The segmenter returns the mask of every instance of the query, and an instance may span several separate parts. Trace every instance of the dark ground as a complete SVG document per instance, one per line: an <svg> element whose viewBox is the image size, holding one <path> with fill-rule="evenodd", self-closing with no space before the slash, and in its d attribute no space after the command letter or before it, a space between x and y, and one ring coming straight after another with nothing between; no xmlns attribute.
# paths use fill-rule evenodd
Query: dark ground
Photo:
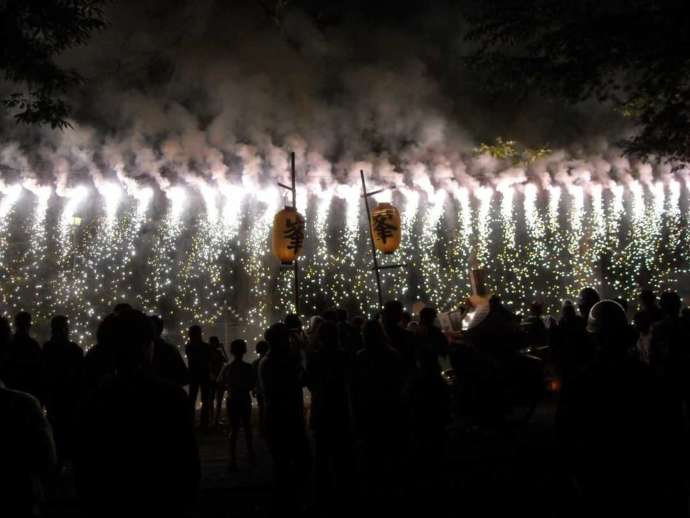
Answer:
<svg viewBox="0 0 690 518"><path fill-rule="evenodd" d="M560 509L567 505L567 497L559 492L558 460L553 429L554 403L548 402L540 405L529 423L510 431L452 429L441 479L446 485L419 496L432 502L435 516L485 516L502 515L508 512L515 516L525 515L533 518L561 516ZM199 516L206 518L261 517L268 514L271 495L271 467L269 455L261 438L255 440L257 463L252 467L248 461L242 436L239 443L238 472L229 472L227 468L228 455L225 429L198 434L203 473L199 498ZM79 517L78 506L67 477L59 491L50 491L48 495L47 517Z"/></svg>

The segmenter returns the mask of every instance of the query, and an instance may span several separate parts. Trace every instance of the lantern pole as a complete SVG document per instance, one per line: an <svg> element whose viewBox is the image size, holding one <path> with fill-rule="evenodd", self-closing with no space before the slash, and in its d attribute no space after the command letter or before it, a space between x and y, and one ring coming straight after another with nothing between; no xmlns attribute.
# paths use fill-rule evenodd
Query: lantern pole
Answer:
<svg viewBox="0 0 690 518"><path fill-rule="evenodd" d="M296 212L297 209L296 201L296 182L295 159L295 152L290 152L291 172L291 182L290 187L279 182L278 185L282 188L291 192L292 198L292 205ZM300 295L299 284L299 270L297 256L296 256L293 262L294 286L294 297L295 311L299 316L299 299Z"/></svg>
<svg viewBox="0 0 690 518"><path fill-rule="evenodd" d="M360 170L361 179L367 216L367 225L369 228L370 241L372 250L372 254L377 290L379 307L383 307L383 299L380 275L380 269L378 263L374 238L371 226L371 214L369 204L369 197L381 191L377 191L369 193L367 191L365 179L363 170Z"/></svg>

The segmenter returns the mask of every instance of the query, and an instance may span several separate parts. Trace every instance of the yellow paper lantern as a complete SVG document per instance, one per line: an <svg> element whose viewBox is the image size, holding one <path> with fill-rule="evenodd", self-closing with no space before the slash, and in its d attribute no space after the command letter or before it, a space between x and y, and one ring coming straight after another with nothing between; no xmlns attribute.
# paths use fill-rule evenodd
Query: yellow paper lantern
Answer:
<svg viewBox="0 0 690 518"><path fill-rule="evenodd" d="M399 248L401 240L401 219L398 209L389 203L379 203L376 208L372 211L371 218L371 225L374 242L376 249L386 254L391 254Z"/></svg>
<svg viewBox="0 0 690 518"><path fill-rule="evenodd" d="M303 248L304 240L305 221L303 216L297 212L295 208L291 207L286 207L275 215L273 224L272 239L272 244L273 254L280 260L282 264L291 264L301 253Z"/></svg>

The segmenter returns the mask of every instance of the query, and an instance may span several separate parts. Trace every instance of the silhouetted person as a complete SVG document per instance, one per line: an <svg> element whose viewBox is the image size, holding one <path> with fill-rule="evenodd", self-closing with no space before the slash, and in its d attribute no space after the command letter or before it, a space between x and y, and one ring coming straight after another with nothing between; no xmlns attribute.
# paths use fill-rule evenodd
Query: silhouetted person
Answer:
<svg viewBox="0 0 690 518"><path fill-rule="evenodd" d="M656 372L661 375L672 390L687 403L690 397L690 381L688 377L690 373L690 328L686 322L679 317L682 304L679 295L674 292L664 292L660 298L660 308L664 315L663 319L654 323L651 329L650 352L650 363Z"/></svg>
<svg viewBox="0 0 690 518"><path fill-rule="evenodd" d="M316 315L310 319L309 328L306 333L306 350L311 351L316 350L318 346L318 330L325 320L322 316Z"/></svg>
<svg viewBox="0 0 690 518"><path fill-rule="evenodd" d="M628 301L623 297L619 296L620 297L614 297L613 300L621 306L626 314L626 318L628 314L629 306Z"/></svg>
<svg viewBox="0 0 690 518"><path fill-rule="evenodd" d="M0 379L2 379L5 366L9 356L9 351L12 338L11 328L7 318L0 316Z"/></svg>
<svg viewBox="0 0 690 518"><path fill-rule="evenodd" d="M403 311L402 303L396 300L392 300L385 303L381 316L381 321L385 332L388 337L389 343L400 355L404 367L408 375L414 367L415 355L415 340L413 334L402 327Z"/></svg>
<svg viewBox="0 0 690 518"><path fill-rule="evenodd" d="M219 425L222 402L225 390L223 384L218 382L220 373L224 366L229 361L224 346L220 342L217 336L212 336L209 338L210 356L210 384L211 390L210 399L215 405L213 418L215 426Z"/></svg>
<svg viewBox="0 0 690 518"><path fill-rule="evenodd" d="M651 326L664 318L663 312L657 303L657 298L653 291L648 289L646 289L641 291L639 297L640 307L639 311L634 314L634 321L638 322L642 325L646 324L650 327L648 328L641 327L641 332L647 333L651 331Z"/></svg>
<svg viewBox="0 0 690 518"><path fill-rule="evenodd" d="M319 329L319 344L317 350L309 353L307 357L307 385L311 393L310 427L313 433L315 452L315 484L318 506L321 513L335 514L346 506L351 495L349 485L352 478L353 467L352 460L352 444L348 379L348 354L340 347L339 332L339 325L327 320Z"/></svg>
<svg viewBox="0 0 690 518"><path fill-rule="evenodd" d="M419 513L437 514L443 510L434 511L437 500L429 499L428 495L443 491L444 483L441 468L446 442L446 428L450 422L450 390L441 375L439 358L447 344L446 338L434 324L435 312L434 308L424 308L420 313L420 342L416 355L415 369L404 390L404 399L408 412L408 445L410 473L406 486L410 489L411 499Z"/></svg>
<svg viewBox="0 0 690 518"><path fill-rule="evenodd" d="M353 328L348 321L348 311L342 308L337 308L335 312L337 331L337 338L341 348L353 359L356 352L361 345L361 340L359 340L354 336L360 334L359 330Z"/></svg>
<svg viewBox="0 0 690 518"><path fill-rule="evenodd" d="M352 356L353 359L360 350L362 350L363 346L362 330L364 325L366 321L361 315L355 315L350 319L351 337L352 342L349 347L350 350L348 351Z"/></svg>
<svg viewBox="0 0 690 518"><path fill-rule="evenodd" d="M586 320L592 307L598 302L600 301L600 297L597 291L594 288L588 287L581 290L579 295L578 304L578 308L581 316Z"/></svg>
<svg viewBox="0 0 690 518"><path fill-rule="evenodd" d="M561 315L555 327L549 329L549 339L557 369L564 383L577 374L577 372L588 365L592 358L592 351L590 342L586 334L586 320L577 313L571 301L565 301L561 310Z"/></svg>
<svg viewBox="0 0 690 518"><path fill-rule="evenodd" d="M525 345L533 347L542 347L546 345L547 341L547 330L543 318L543 305L538 302L533 302L529 308L529 313L522 324L523 331L525 332Z"/></svg>
<svg viewBox="0 0 690 518"><path fill-rule="evenodd" d="M151 320L139 311L125 310L115 316L108 340L113 346L116 371L114 376L104 381L86 401L80 416L80 439L77 444L78 455L75 460L77 489L88 516L182 516L188 513L194 501L200 474L199 459L186 395L181 388L153 375L150 366L155 335Z"/></svg>
<svg viewBox="0 0 690 518"><path fill-rule="evenodd" d="M129 311L133 309L131 305L127 303L122 302L124 303L119 303L114 306L113 310L113 314L118 315L124 312L125 312Z"/></svg>
<svg viewBox="0 0 690 518"><path fill-rule="evenodd" d="M20 312L15 317L15 333L10 344L3 380L8 388L29 393L41 401L43 396L42 377L42 351L38 343L30 336L31 316L29 312Z"/></svg>
<svg viewBox="0 0 690 518"><path fill-rule="evenodd" d="M247 345L244 340L236 339L230 343L230 353L233 359L223 367L218 378L219 384L223 385L228 393L226 404L227 413L230 430L229 441L229 470L237 470L236 446L240 429L244 430L247 448L251 463L255 463L255 455L253 444L251 417L251 393L256 385L256 374L252 365L244 361L243 358L247 351Z"/></svg>
<svg viewBox="0 0 690 518"><path fill-rule="evenodd" d="M509 402L503 390L504 379L512 373L516 365L517 353L523 343L523 336L516 318L501 302L499 298L494 295L487 301L478 306L467 330L462 333L462 343L454 349L453 366L458 374L457 395L458 411L466 416L490 422L496 422L502 420Z"/></svg>
<svg viewBox="0 0 690 518"><path fill-rule="evenodd" d="M681 319L685 324L686 325L690 327L690 307L683 307L681 311L681 315L680 317Z"/></svg>
<svg viewBox="0 0 690 518"><path fill-rule="evenodd" d="M403 311L402 314L401 322L401 326L403 329L407 329L409 325L412 321L412 314L408 311Z"/></svg>
<svg viewBox="0 0 690 518"><path fill-rule="evenodd" d="M53 473L56 463L56 452L50 426L42 411L39 401L28 393L7 389L0 379L0 516L11 518L21 518L38 516L40 503L42 499L41 481Z"/></svg>
<svg viewBox="0 0 690 518"><path fill-rule="evenodd" d="M254 392L255 397L257 401L259 424L259 431L262 436L265 434L265 399L259 376L259 367L260 363L269 350L269 346L268 342L264 340L261 340L256 343L255 348L256 359L252 363L254 370L256 382L256 386Z"/></svg>
<svg viewBox="0 0 690 518"><path fill-rule="evenodd" d="M152 368L155 375L161 378L179 386L183 386L189 384L187 368L177 347L169 343L161 337L164 329L164 323L161 317L155 315L150 317L155 333L154 345L152 363Z"/></svg>
<svg viewBox="0 0 690 518"><path fill-rule="evenodd" d="M364 469L364 490L371 506L384 506L387 501L394 498L395 491L404 484L400 472L400 458L404 443L402 430L405 422L402 406L402 396L403 384L408 372L405 368L400 353L389 344L387 335L378 321L370 320L364 325L363 332L364 348L357 354L353 381L354 385L354 406L357 433L362 445L362 462Z"/></svg>
<svg viewBox="0 0 690 518"><path fill-rule="evenodd" d="M595 346L595 357L589 369L563 387L557 421L567 468L581 496L581 508L575 511L578 516L687 516L687 502L683 494L680 472L682 416L679 402L670 396L657 381L650 369L630 353L634 341L623 309L613 301L603 300L591 308L588 326L589 335Z"/></svg>
<svg viewBox="0 0 690 518"><path fill-rule="evenodd" d="M294 314L289 314L285 316L284 322L289 331L290 337L290 348L293 353L302 355L307 347L307 338L303 330L302 322L298 315Z"/></svg>
<svg viewBox="0 0 690 518"><path fill-rule="evenodd" d="M189 340L185 348L189 372L189 396L191 407L192 416L195 416L196 400L200 394L201 402L200 423L202 430L208 429L213 402L211 391L211 350L209 344L203 341L201 326L195 325L189 328L188 335Z"/></svg>
<svg viewBox="0 0 690 518"><path fill-rule="evenodd" d="M81 396L83 359L84 355L81 347L69 340L69 325L67 317L58 315L51 319L51 339L43 345L43 369L45 393L45 403L49 420L52 426L60 463L72 457L72 448L75 437L75 422L77 405Z"/></svg>
<svg viewBox="0 0 690 518"><path fill-rule="evenodd" d="M304 483L309 467L310 454L306 435L302 394L303 376L300 357L290 349L290 331L284 323L275 323L266 331L265 337L270 347L268 353L259 366L259 380L265 399L266 439L273 459L276 489L276 501L277 509L286 506L293 511L299 497L299 492L297 484Z"/></svg>
<svg viewBox="0 0 690 518"><path fill-rule="evenodd" d="M102 382L115 374L114 345L111 338L114 336L115 314L109 314L98 325L96 336L96 344L87 351L84 357L82 377L84 390L88 394L97 388Z"/></svg>
<svg viewBox="0 0 690 518"><path fill-rule="evenodd" d="M448 340L436 323L438 315L436 309L431 307L425 307L420 311L419 322L415 333L418 343L416 355L417 358L416 363L420 362L420 354L426 362L429 358L428 354L433 359L431 367L433 367L434 361L437 369L441 369L438 363L439 357L446 357L449 352Z"/></svg>

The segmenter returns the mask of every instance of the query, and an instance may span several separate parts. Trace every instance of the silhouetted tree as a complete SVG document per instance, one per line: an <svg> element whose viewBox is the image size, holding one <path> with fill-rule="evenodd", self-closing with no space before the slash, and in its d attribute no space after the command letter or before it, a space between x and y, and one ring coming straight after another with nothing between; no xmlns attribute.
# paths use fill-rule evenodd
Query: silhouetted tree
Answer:
<svg viewBox="0 0 690 518"><path fill-rule="evenodd" d="M0 101L6 110L13 114L17 121L32 124L49 124L54 128L68 126L67 118L70 113L70 106L64 96L68 89L81 83L83 79L76 71L62 66L55 61L56 57L66 50L86 43L92 34L105 26L102 7L104 0L43 0L39 2L20 0L6 0L0 3L0 77L10 84L9 94L0 94Z"/></svg>
<svg viewBox="0 0 690 518"><path fill-rule="evenodd" d="M640 131L623 143L627 152L641 156L662 155L675 159L688 159L690 152L690 70L687 65L690 58L690 4L669 0L653 2L646 0L613 0L605 2L558 0L501 0L495 1L467 0L463 13L471 26L465 38L477 45L469 57L469 64L486 75L487 82L497 90L517 95L537 91L574 103L593 98L609 104L636 124Z"/></svg>

